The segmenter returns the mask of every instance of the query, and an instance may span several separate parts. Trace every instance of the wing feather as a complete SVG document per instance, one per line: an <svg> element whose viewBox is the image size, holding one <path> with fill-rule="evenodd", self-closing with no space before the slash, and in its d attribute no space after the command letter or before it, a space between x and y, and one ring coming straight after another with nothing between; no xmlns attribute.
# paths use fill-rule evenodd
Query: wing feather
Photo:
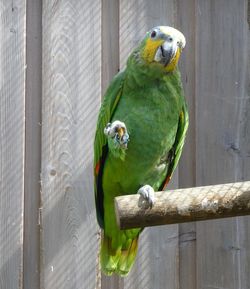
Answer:
<svg viewBox="0 0 250 289"><path fill-rule="evenodd" d="M182 109L179 118L178 126L175 141L173 146L170 152L170 158L169 156L170 161L167 173L166 178L161 187L160 190L164 190L169 182L176 167L179 161L182 151L185 140L186 133L188 128L189 121L186 101L184 100L183 108Z"/></svg>
<svg viewBox="0 0 250 289"><path fill-rule="evenodd" d="M95 138L94 143L94 166L95 188L95 201L96 205L97 219L99 224L103 229L104 221L103 193L102 188L102 177L104 164L108 151L107 143L107 139L104 133L104 129L111 120L114 112L119 102L122 92L125 74L124 71L116 75L109 86L106 92L100 109L98 118Z"/></svg>

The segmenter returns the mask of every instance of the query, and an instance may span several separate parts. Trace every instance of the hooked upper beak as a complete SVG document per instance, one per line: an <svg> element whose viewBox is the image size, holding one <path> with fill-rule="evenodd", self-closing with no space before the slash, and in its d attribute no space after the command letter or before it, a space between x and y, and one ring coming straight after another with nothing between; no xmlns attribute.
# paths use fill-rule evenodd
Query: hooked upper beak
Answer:
<svg viewBox="0 0 250 289"><path fill-rule="evenodd" d="M167 66L175 56L177 51L178 47L177 45L173 45L171 44L167 41L166 41L160 46L159 46L156 52L154 59L155 61L164 65L165 66Z"/></svg>

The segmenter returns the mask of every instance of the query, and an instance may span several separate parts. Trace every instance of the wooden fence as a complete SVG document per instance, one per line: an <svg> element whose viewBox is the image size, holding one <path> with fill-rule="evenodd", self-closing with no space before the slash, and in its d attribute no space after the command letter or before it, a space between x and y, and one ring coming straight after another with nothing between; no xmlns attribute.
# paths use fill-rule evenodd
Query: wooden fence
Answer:
<svg viewBox="0 0 250 289"><path fill-rule="evenodd" d="M250 180L250 158L249 42L249 0L102 0L0 0L0 137L0 289L91 289L96 288L109 289L250 289L250 219L246 217L196 223L165 226L145 229L141 237L137 261L130 275L124 279L103 277L99 272L98 255L99 232L95 217L92 168L94 131L102 94L115 73L125 65L126 59L131 50L140 40L148 29L159 24L176 26L186 35L187 43L181 61L182 76L190 112L190 128L183 156L170 188L184 187Z"/></svg>

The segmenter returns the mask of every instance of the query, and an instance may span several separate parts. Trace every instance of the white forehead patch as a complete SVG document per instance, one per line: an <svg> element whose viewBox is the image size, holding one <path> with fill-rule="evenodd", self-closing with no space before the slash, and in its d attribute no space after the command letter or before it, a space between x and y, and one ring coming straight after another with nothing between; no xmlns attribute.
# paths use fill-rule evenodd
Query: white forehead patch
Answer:
<svg viewBox="0 0 250 289"><path fill-rule="evenodd" d="M160 29L160 31L167 35L169 35L175 39L177 39L181 44L183 49L185 47L186 43L185 36L178 30L172 27L168 26L159 26L156 28Z"/></svg>

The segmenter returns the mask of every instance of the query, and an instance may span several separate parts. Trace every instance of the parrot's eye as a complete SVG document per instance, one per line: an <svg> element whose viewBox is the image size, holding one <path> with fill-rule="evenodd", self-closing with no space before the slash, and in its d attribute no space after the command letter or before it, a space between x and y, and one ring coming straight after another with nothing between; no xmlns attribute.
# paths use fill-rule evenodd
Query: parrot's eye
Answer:
<svg viewBox="0 0 250 289"><path fill-rule="evenodd" d="M172 39L174 38L170 37L168 38L169 42L172 42L174 40Z"/></svg>
<svg viewBox="0 0 250 289"><path fill-rule="evenodd" d="M152 37L150 38L155 38L157 34L158 33L154 30L152 31L150 36Z"/></svg>

